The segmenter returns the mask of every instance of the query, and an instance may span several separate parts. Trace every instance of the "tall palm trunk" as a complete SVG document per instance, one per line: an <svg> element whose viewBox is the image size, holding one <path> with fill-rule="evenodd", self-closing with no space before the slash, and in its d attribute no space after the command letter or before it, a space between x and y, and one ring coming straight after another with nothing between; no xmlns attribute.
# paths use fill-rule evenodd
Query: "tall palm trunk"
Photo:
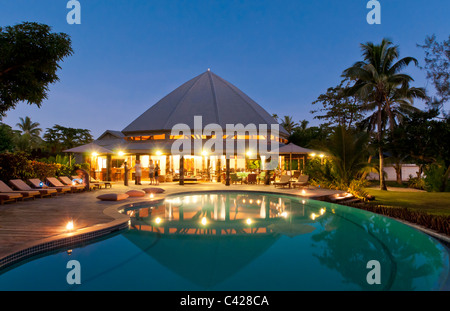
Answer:
<svg viewBox="0 0 450 311"><path fill-rule="evenodd" d="M384 178L384 159L382 147L382 121L381 108L381 104L378 104L377 128L378 133L377 134L377 138L379 146L379 171L380 189L383 190L387 190L387 189Z"/></svg>

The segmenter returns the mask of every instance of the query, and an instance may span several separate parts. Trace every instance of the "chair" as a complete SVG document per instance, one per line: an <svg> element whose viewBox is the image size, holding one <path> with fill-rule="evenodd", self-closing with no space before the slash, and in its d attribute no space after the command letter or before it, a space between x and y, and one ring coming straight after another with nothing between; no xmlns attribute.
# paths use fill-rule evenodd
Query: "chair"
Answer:
<svg viewBox="0 0 450 311"><path fill-rule="evenodd" d="M82 185L76 186L78 185L65 185L55 177L47 177L46 179L49 184L53 187L61 187L68 186L71 188L71 192L80 191L84 190L84 187L86 187Z"/></svg>
<svg viewBox="0 0 450 311"><path fill-rule="evenodd" d="M285 185L290 186L290 180L291 176L287 175L281 175L280 180L281 181L275 181L274 184L275 187L279 186L282 187L287 186Z"/></svg>
<svg viewBox="0 0 450 311"><path fill-rule="evenodd" d="M0 205L3 205L5 201L6 202L10 202L12 201L16 202L18 201L16 200L23 199L23 196L19 193L12 193L0 192Z"/></svg>
<svg viewBox="0 0 450 311"><path fill-rule="evenodd" d="M10 180L10 184L15 188L21 191L38 191L40 194L41 199L42 197L55 195L59 192L55 189L33 189L21 179L13 179L15 180Z"/></svg>
<svg viewBox="0 0 450 311"><path fill-rule="evenodd" d="M247 179L247 183L250 184L256 184L257 182L257 174L252 173L248 175Z"/></svg>
<svg viewBox="0 0 450 311"><path fill-rule="evenodd" d="M91 178L90 181L90 187L92 188L96 188L101 189L102 185L103 187L104 185L105 189L109 186L111 189L112 187L112 183L114 182L108 181L102 181L95 179ZM74 179L78 179L81 177L77 176L71 176L73 180ZM85 183L81 183L84 184L85 186Z"/></svg>
<svg viewBox="0 0 450 311"><path fill-rule="evenodd" d="M298 180L299 177L301 173L300 171L294 171L292 178L294 180Z"/></svg>
<svg viewBox="0 0 450 311"><path fill-rule="evenodd" d="M242 185L242 178L237 176L237 174L235 173L231 174L230 173L230 177L231 183L235 183L240 182Z"/></svg>
<svg viewBox="0 0 450 311"><path fill-rule="evenodd" d="M294 189L297 185L299 188L304 187L308 187L309 185L309 175L300 175L297 181L292 183L292 187L293 185Z"/></svg>
<svg viewBox="0 0 450 311"><path fill-rule="evenodd" d="M86 189L86 184L84 183L74 183L73 180L72 180L66 176L60 176L59 179L63 184L68 186L75 187L79 190L83 190ZM89 185L93 187L93 188L97 188L97 186L95 185Z"/></svg>
<svg viewBox="0 0 450 311"><path fill-rule="evenodd" d="M67 186L57 187L50 187L48 186L39 179L28 179L28 181L31 185L31 186L37 190L42 189L53 189L60 193L66 194L67 192L71 192L71 187Z"/></svg>
<svg viewBox="0 0 450 311"><path fill-rule="evenodd" d="M37 191L24 191L14 190L2 181L0 181L0 193L18 193L22 195L24 199L25 198L31 198L35 199L35 196L37 196L41 194Z"/></svg>

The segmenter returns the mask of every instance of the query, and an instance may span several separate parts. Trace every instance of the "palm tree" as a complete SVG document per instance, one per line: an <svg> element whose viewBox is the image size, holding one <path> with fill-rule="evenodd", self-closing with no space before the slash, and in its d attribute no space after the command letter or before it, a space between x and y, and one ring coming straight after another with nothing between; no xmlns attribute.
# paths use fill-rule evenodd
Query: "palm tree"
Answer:
<svg viewBox="0 0 450 311"><path fill-rule="evenodd" d="M292 117L290 116L284 116L284 118L281 124L281 125L287 131L289 135L293 135L292 134L297 126L298 126L298 124L294 122Z"/></svg>
<svg viewBox="0 0 450 311"><path fill-rule="evenodd" d="M34 148L42 142L40 134L43 129L39 128L40 124L36 122L32 122L30 118L27 116L24 118L20 117L20 122L16 124L20 129L20 136L16 138L17 144L17 149L23 151L28 151Z"/></svg>
<svg viewBox="0 0 450 311"><path fill-rule="evenodd" d="M43 129L39 128L40 124L36 122L32 122L30 118L27 116L24 118L20 117L20 122L16 124L21 130L23 135L24 134L28 134L33 137L38 137Z"/></svg>
<svg viewBox="0 0 450 311"><path fill-rule="evenodd" d="M398 46L394 46L389 40L383 39L381 45L376 45L370 42L361 45L364 60L357 62L343 72L343 77L349 78L356 81L354 85L348 91L349 95L357 95L366 102L363 109L376 111L372 117L373 122L376 123L379 159L380 181L380 189L387 190L383 176L384 161L382 144L383 132L386 123L389 123L389 127L392 131L395 126L396 112L400 112L402 109L411 108L414 98L425 98L425 90L420 88L413 88L408 85L414 80L409 75L402 73L402 70L411 63L418 65L417 59L410 57L406 57L398 60L399 56Z"/></svg>

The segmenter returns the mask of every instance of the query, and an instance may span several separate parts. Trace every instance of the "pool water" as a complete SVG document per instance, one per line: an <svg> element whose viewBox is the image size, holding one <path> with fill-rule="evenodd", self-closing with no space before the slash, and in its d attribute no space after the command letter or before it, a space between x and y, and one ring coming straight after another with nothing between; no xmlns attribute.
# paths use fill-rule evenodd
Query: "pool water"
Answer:
<svg viewBox="0 0 450 311"><path fill-rule="evenodd" d="M252 192L225 191L186 194L168 197L162 202L124 208L123 212L130 216L130 225L128 229L96 242L69 250L65 249L18 264L0 273L0 290L155 290L159 291L210 290L249 290L286 291L309 290L439 290L448 285L449 257L447 249L434 239L417 230L389 218L350 207L285 195ZM66 264L71 260L78 260L81 284L68 284L67 276L72 270ZM367 265L371 261L377 261L378 266Z"/></svg>

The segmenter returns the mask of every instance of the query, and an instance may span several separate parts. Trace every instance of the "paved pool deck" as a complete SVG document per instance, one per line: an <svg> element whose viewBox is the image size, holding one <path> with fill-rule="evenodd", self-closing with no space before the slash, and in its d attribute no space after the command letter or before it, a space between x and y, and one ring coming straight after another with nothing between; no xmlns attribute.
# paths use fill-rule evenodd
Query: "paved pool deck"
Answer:
<svg viewBox="0 0 450 311"><path fill-rule="evenodd" d="M119 201L101 201L96 198L101 194L110 193L124 193L130 190L140 190L150 187L159 187L165 190L163 194L155 194L154 200L161 199L168 195L185 192L221 190L261 191L288 194L293 194L311 198L318 198L336 194L342 191L309 187L303 195L300 189L276 188L272 185L257 185L237 184L226 186L220 183L187 183L181 187L178 183L161 183L157 185L151 185L147 182L142 185L135 185L133 181L127 187L120 183L115 183L111 188L67 194L49 198L43 198L22 201L0 205L0 260L6 257L36 245L40 245L47 241L54 241L66 237L97 230L128 221L128 216L119 213L118 209L125 205L150 200L149 196L144 197L132 197ZM69 234L66 229L66 225L69 220L74 220L75 230Z"/></svg>

